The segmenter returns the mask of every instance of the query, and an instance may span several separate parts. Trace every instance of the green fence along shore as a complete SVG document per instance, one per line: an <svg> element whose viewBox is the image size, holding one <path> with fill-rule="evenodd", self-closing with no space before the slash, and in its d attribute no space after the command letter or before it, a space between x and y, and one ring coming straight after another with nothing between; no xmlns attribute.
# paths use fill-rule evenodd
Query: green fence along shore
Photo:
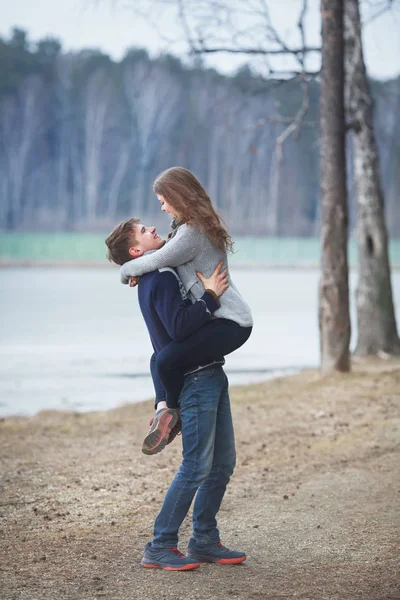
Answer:
<svg viewBox="0 0 400 600"><path fill-rule="evenodd" d="M71 266L96 266L107 265L105 239L107 234L89 233L7 233L0 233L0 266L52 264ZM234 237L235 243L235 253L230 258L230 265L245 267L286 267L290 266L302 268L317 267L320 261L320 242L318 238L288 238L245 236ZM390 256L392 268L400 268L400 239L390 240ZM349 240L349 261L352 266L357 266L357 250L355 240Z"/></svg>

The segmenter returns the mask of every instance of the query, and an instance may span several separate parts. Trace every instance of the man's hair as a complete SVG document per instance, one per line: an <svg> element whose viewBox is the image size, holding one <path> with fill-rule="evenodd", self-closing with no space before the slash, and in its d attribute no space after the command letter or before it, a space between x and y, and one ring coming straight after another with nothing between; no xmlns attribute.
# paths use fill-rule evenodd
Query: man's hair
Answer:
<svg viewBox="0 0 400 600"><path fill-rule="evenodd" d="M131 218L131 219L124 221L117 225L106 239L105 242L107 246L107 257L109 261L121 265L129 261L133 258L129 253L129 248L137 244L134 231L134 226L140 223L140 219Z"/></svg>

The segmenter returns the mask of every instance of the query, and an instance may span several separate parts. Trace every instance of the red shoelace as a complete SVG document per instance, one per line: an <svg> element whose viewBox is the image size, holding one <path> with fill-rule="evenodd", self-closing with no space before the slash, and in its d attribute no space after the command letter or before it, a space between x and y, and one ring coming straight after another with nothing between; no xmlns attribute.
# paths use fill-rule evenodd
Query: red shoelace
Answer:
<svg viewBox="0 0 400 600"><path fill-rule="evenodd" d="M178 549L179 548L171 548L171 551L175 553L178 557L183 558L184 558L184 554L181 553Z"/></svg>

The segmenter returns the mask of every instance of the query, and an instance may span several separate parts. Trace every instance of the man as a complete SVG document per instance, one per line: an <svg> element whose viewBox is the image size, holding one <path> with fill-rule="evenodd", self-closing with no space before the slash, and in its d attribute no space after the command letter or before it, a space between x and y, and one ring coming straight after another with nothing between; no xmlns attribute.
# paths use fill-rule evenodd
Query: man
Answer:
<svg viewBox="0 0 400 600"><path fill-rule="evenodd" d="M197 365L194 358L193 367L186 375L179 401L179 406L182 429L183 459L179 470L166 494L163 505L154 525L154 539L147 544L141 564L145 567L172 570L189 570L199 567L201 562L213 562L223 564L234 564L242 562L246 559L245 553L232 551L221 545L216 519L226 488L235 466L235 447L227 378L222 367L224 359L205 365ZM146 274L140 278L138 290L140 306L156 353L175 339L182 339L207 323L219 305L218 298L228 287L226 276L218 267L209 279L201 278L206 291L202 298L192 304L187 297L175 270L168 268ZM138 220L132 219L119 224L106 240L109 251L109 258L118 264L158 249L165 243L153 227L144 227ZM188 511L197 491L193 512L193 535L189 542L187 556L178 551L178 530ZM162 386L156 371L152 368L152 374L158 399L162 393Z"/></svg>

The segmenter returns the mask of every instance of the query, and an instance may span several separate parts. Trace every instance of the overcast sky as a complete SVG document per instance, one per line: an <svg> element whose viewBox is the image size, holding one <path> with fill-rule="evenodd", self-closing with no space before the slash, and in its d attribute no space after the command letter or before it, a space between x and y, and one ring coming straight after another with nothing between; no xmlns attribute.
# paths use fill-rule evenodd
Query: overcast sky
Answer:
<svg viewBox="0 0 400 600"><path fill-rule="evenodd" d="M88 48L98 48L118 60L122 57L126 49L133 46L146 47L152 56L164 51L184 55L187 47L182 37L175 11L170 9L152 16L157 22L157 26L150 24L148 19L139 17L132 8L133 5L144 7L152 5L150 0L117 0L117 5L111 0L0 0L0 36L8 37L12 27L17 26L27 30L32 41L47 36L59 37L65 50ZM400 0L394 0L394 8L364 27L364 49L368 72L371 76L382 79L397 76L400 72ZM295 42L296 21L298 14L299 0L269 0L272 22L288 41ZM318 44L320 27L319 18L319 0L309 0L310 9L307 26L309 43ZM207 64L227 73L232 72L245 59L236 59L228 55L220 55L207 58ZM371 10L367 6L378 0L369 0L364 5L364 18L370 18ZM262 69L260 60L256 65Z"/></svg>

